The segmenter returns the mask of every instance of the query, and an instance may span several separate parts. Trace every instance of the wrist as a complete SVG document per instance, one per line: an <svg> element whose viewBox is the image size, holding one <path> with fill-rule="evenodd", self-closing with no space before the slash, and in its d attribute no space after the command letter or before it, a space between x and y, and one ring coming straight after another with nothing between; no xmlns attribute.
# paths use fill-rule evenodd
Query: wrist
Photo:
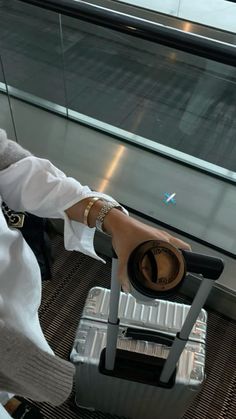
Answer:
<svg viewBox="0 0 236 419"><path fill-rule="evenodd" d="M89 197L77 203L65 211L68 217L73 220L78 221L86 225L91 228L95 228L108 234L112 235L121 227L120 223L122 224L124 220L130 218L123 212L123 208L115 201L109 201L103 198ZM113 204L116 207L112 207Z"/></svg>
<svg viewBox="0 0 236 419"><path fill-rule="evenodd" d="M99 213L103 207L104 205L104 200L101 198L99 198L95 203L91 209L89 213L88 220L88 226L91 228L95 228L96 226L96 221Z"/></svg>
<svg viewBox="0 0 236 419"><path fill-rule="evenodd" d="M117 208L112 208L109 212L104 219L103 226L103 228L104 232L112 236L116 234L117 231L121 230L121 226L126 226L126 225L129 221L129 216L119 209Z"/></svg>

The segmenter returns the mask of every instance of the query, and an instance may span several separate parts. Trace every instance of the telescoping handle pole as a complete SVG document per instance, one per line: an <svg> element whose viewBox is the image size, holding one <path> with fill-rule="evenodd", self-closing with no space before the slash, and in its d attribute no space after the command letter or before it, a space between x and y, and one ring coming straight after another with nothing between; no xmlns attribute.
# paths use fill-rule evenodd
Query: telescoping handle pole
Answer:
<svg viewBox="0 0 236 419"><path fill-rule="evenodd" d="M117 279L118 258L114 257L112 259L111 288L110 295L109 311L109 315L107 327L107 341L105 359L105 368L108 370L113 370L114 368L116 354L117 340L118 333L119 329L119 320L118 316L119 304L120 293L121 287Z"/></svg>
<svg viewBox="0 0 236 419"><path fill-rule="evenodd" d="M188 272L201 273L202 275L207 276L207 278L203 278L197 293L193 301L187 316L180 332L177 334L172 346L168 357L165 363L159 380L164 383L168 383L174 371L187 342L192 329L198 317L198 316L208 297L214 284L214 280L218 279L223 271L224 267L224 263L221 259L209 256L183 251L184 259L185 257L186 267Z"/></svg>
<svg viewBox="0 0 236 419"><path fill-rule="evenodd" d="M168 383L175 369L176 365L187 342L191 331L204 304L213 286L213 281L219 278L223 270L224 265L222 260L214 257L197 254L190 252L183 251L183 255L185 259L187 271L200 273L209 278L203 278L201 284L186 318L183 326L181 330L177 335L172 346L159 380L164 383ZM118 260L114 252L112 260L111 289L110 294L109 314L107 330L107 340L105 360L105 368L108 370L114 370L117 343L117 339L119 328L119 320L118 316L120 292L121 287L117 279Z"/></svg>
<svg viewBox="0 0 236 419"><path fill-rule="evenodd" d="M183 351L188 340L189 335L198 317L199 313L205 302L212 288L214 282L209 279L204 279L201 284L186 318L183 326L180 332L176 336L174 341L171 347L169 355L165 363L160 377L160 381L164 383L168 383L175 369L177 363Z"/></svg>

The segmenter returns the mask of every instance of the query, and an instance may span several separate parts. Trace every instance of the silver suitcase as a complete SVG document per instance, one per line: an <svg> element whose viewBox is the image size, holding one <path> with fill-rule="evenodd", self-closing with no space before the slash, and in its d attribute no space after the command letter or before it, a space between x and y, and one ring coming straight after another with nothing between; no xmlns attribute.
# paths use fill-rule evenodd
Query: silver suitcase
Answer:
<svg viewBox="0 0 236 419"><path fill-rule="evenodd" d="M204 279L191 307L189 306L168 301L158 300L146 303L139 303L130 295L120 293L120 288L116 276L117 262L113 258L111 291L100 288L94 288L90 290L76 335L71 355L71 360L76 366L75 384L76 390L76 402L78 406L134 419L148 418L177 419L181 418L192 400L199 390L204 380L206 325L207 313L201 308L213 284ZM119 315L120 321L116 321Z"/></svg>
<svg viewBox="0 0 236 419"><path fill-rule="evenodd" d="M150 330L157 331L174 336L180 331L190 309L189 305L157 299L152 301L144 302L137 302L133 295L122 292L120 294L118 316L120 320L120 325L136 327L140 330ZM99 287L94 287L89 291L82 314L81 319L103 322L107 324L109 311L110 295L110 289ZM189 339L195 341L205 343L206 339L207 319L207 312L202 308L190 334Z"/></svg>

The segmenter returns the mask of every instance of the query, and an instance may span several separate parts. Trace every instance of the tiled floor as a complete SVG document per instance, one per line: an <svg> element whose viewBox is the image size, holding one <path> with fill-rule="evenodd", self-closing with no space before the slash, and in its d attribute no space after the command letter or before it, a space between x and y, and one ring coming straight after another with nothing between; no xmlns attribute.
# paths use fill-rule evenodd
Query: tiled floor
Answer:
<svg viewBox="0 0 236 419"><path fill-rule="evenodd" d="M69 108L131 132L236 172L236 125L235 114L236 92L236 71L232 68L196 57L191 57L166 47L158 46L66 17L62 17L63 29L63 48L60 39L58 15L14 0L0 2L1 23L0 30L0 49L4 64L7 81L12 86L64 106L67 104ZM66 71L66 82L64 87L63 76L63 67ZM64 54L64 63L62 59L62 49Z"/></svg>

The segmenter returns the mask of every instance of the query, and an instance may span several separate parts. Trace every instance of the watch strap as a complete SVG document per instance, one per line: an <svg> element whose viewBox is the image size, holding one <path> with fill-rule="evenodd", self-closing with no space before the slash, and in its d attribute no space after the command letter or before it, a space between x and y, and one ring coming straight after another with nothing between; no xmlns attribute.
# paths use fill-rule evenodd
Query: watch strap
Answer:
<svg viewBox="0 0 236 419"><path fill-rule="evenodd" d="M96 219L96 229L99 231L104 233L103 228L103 223L106 216L109 212L111 209L116 208L122 211L123 211L123 209L121 205L118 202L114 201L105 201L104 205L103 206L100 210Z"/></svg>

